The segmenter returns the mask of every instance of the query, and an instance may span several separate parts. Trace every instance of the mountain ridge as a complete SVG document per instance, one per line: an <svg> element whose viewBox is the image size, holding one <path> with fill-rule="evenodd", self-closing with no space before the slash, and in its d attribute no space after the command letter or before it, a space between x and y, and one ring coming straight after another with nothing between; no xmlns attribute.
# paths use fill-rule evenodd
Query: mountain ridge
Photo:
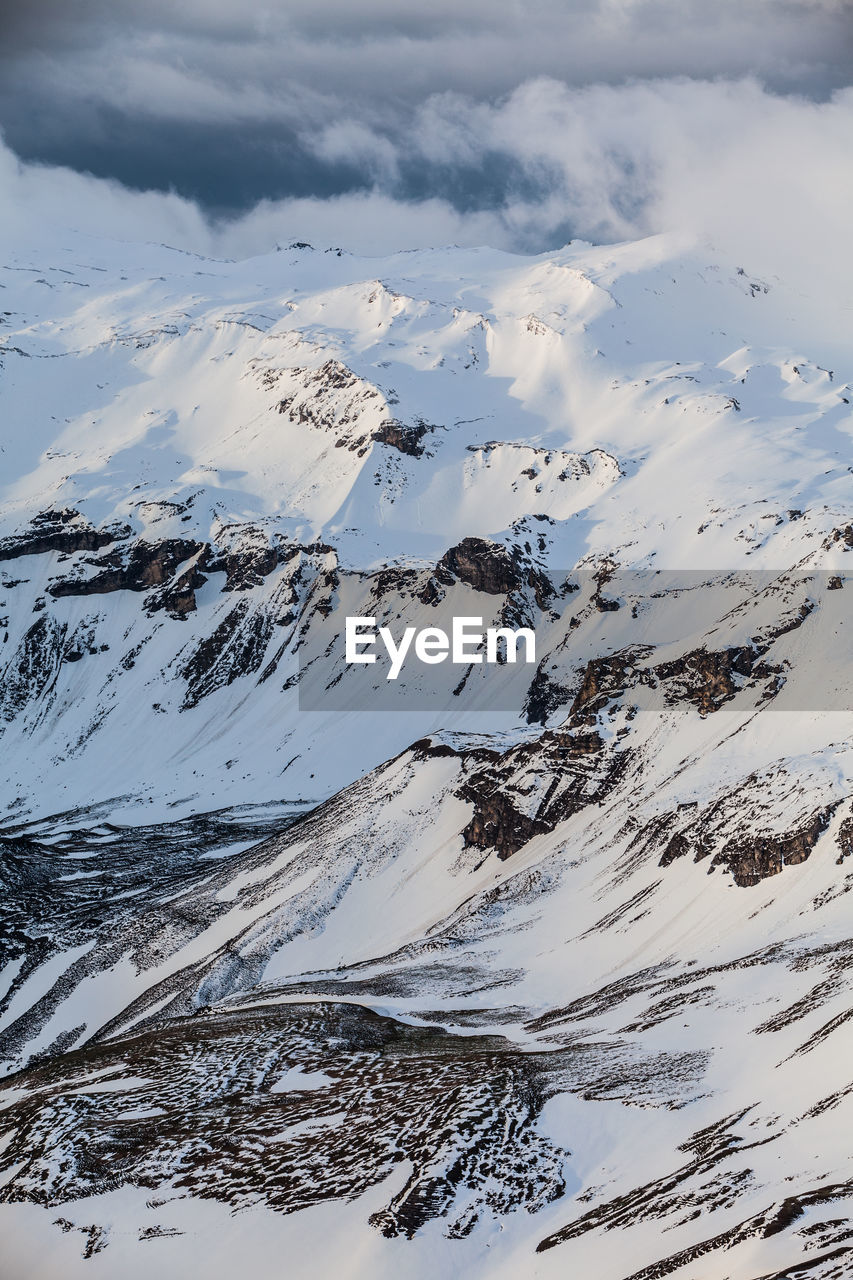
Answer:
<svg viewBox="0 0 853 1280"><path fill-rule="evenodd" d="M661 237L604 249L580 244L531 260L483 249L418 252L379 262L296 247L242 264L186 258L158 246L36 246L7 263L0 347L4 417L0 560L0 742L13 767L0 792L5 931L0 1047L5 1063L0 1211L12 1223L50 1222L57 1274L136 1273L154 1246L177 1276L210 1197L222 1210L207 1226L224 1250L210 1272L225 1275L246 1212L263 1240L307 1241L335 1221L356 1275L463 1265L474 1274L563 1274L567 1264L612 1279L710 1276L843 1276L851 1241L847 1074L851 781L849 657L844 629L853 475L846 459L853 419L842 349L804 353L793 294L694 243ZM383 671L347 669L337 646L345 613L428 627L453 614L537 628L537 663L529 667L405 674L392 697ZM261 1244L257 1274L273 1274Z"/></svg>

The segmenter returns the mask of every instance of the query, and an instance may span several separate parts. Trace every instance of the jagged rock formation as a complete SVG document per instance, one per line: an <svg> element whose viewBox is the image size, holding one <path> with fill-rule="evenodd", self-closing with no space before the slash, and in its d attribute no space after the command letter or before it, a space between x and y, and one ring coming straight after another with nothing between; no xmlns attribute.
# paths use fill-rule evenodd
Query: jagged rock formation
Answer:
<svg viewBox="0 0 853 1280"><path fill-rule="evenodd" d="M506 595L520 587L522 582L521 573L505 548L479 538L466 538L459 545L449 549L439 563L439 571L443 570L478 591L493 595Z"/></svg>
<svg viewBox="0 0 853 1280"><path fill-rule="evenodd" d="M19 534L0 540L0 561L12 560L23 556L38 555L54 552L66 555L79 551L95 551L114 542L121 533L129 533L128 529L113 531L108 529L98 530L89 525L75 509L67 508L60 511L50 511L38 512L33 518L31 528Z"/></svg>

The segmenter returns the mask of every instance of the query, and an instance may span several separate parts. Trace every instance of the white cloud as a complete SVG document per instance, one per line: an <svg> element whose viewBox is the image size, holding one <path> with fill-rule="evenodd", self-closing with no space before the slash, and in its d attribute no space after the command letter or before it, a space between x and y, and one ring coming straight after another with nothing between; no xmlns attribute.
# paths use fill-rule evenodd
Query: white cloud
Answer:
<svg viewBox="0 0 853 1280"><path fill-rule="evenodd" d="M505 217L490 211L472 214L461 214L445 201L434 199L414 202L400 201L377 191L351 194L325 199L309 198L262 203L249 213L233 221L218 225L211 235L211 242L219 253L239 257L263 251L277 243L306 240L318 247L333 246L368 255L380 255L427 246L462 245L488 245L508 249L516 247L513 229Z"/></svg>
<svg viewBox="0 0 853 1280"><path fill-rule="evenodd" d="M76 83L80 97L112 103L122 89L110 72L117 65L160 63L168 96L149 99L150 109L193 113L201 81L209 80L209 90L241 96L250 85L259 111L267 101L276 119L282 106L293 107L293 88L326 94L331 102L413 105L436 91L453 90L484 98L507 93L524 80L546 74L572 84L685 74L697 77L757 75L783 87L834 85L849 72L851 0L647 0L528 0L500 5L491 0L430 0L429 4L411 0L269 0L239 12L230 0L151 0L143 7L134 0L79 0L71 9L64 0L29 0L4 17L4 43L24 75L35 78L39 92L47 92L58 61L67 65L66 92Z"/></svg>
<svg viewBox="0 0 853 1280"><path fill-rule="evenodd" d="M133 192L113 181L97 179L67 169L44 165L23 163L0 140L0 239L7 246L45 237L57 238L67 229L130 241L163 241L184 248L196 247L199 252L207 252L212 244L209 224L197 206L176 196L155 192Z"/></svg>
<svg viewBox="0 0 853 1280"><path fill-rule="evenodd" d="M671 229L708 237L722 249L743 257L752 272L783 275L808 292L815 281L841 301L853 291L853 267L849 251L849 211L853 204L853 175L847 160L853 149L853 90L843 90L824 103L769 93L755 82L669 80L577 89L539 77L493 105L454 95L437 95L425 103L396 142L359 121L306 135L321 156L357 155L372 165L375 190L336 197L265 201L235 221L214 223L190 202L166 194L138 193L66 170L19 163L7 149L0 151L0 228L5 238L32 234L32 228L68 225L120 238L164 241L204 253L243 257L296 238L376 254L428 244L482 244L533 252L554 246L570 235L612 241ZM394 178L399 166L438 163L446 167L480 165L512 167L519 180L501 199L476 211L462 212L440 194L425 200L401 199Z"/></svg>
<svg viewBox="0 0 853 1280"><path fill-rule="evenodd" d="M262 202L247 214L233 220L213 222L192 202L163 192L132 192L118 183L52 166L23 163L0 141L0 240L7 245L60 240L66 229L126 241L158 242L205 255L242 258L269 251L278 244L307 239L319 247L340 246L357 253L378 254L432 244L490 244L511 248L512 231L496 214L461 215L445 201L434 199L417 202L400 201L378 192L358 193L324 200L315 198Z"/></svg>

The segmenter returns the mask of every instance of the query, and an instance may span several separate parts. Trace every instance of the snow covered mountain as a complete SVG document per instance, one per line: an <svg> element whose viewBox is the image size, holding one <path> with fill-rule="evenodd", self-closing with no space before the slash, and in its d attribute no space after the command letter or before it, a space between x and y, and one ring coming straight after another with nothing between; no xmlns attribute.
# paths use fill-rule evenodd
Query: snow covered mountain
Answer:
<svg viewBox="0 0 853 1280"><path fill-rule="evenodd" d="M853 1275L848 902L853 882L853 765L848 556L853 548L852 367L841 335L813 323L815 303L700 244L669 236L601 249L578 243L539 259L455 248L366 260L301 244L240 264L79 237L5 253L0 293L0 821L4 914L1 1022L0 1229L15 1277L166 1275L279 1275L283 1248L298 1275L598 1275L604 1280L739 1280ZM456 614L537 630L537 665L409 675L391 693L382 669L346 667L338 643L344 613L422 627Z"/></svg>

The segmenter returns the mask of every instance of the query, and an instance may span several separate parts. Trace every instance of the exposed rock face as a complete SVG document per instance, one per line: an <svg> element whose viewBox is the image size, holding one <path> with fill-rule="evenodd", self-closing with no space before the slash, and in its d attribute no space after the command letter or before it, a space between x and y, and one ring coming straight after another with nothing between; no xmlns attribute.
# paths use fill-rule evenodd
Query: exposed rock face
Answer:
<svg viewBox="0 0 853 1280"><path fill-rule="evenodd" d="M707 855L708 851L704 846L701 832L694 829L689 835L683 831L678 831L667 841L659 861L660 867L667 867L675 860L693 853L696 861ZM675 815L665 815L670 821L674 820Z"/></svg>
<svg viewBox="0 0 853 1280"><path fill-rule="evenodd" d="M653 671L660 681L677 681L677 688L668 689L668 697L692 702L703 715L713 712L735 695L737 688L734 677L738 675L744 678L751 676L758 657L757 651L753 648L745 646L715 652L702 649L693 651L676 660L656 666Z"/></svg>
<svg viewBox="0 0 853 1280"><path fill-rule="evenodd" d="M398 595L402 597L413 595L420 576L417 570L399 567L392 567L379 570L376 574L371 576L371 594L375 599L378 605L389 595Z"/></svg>
<svg viewBox="0 0 853 1280"><path fill-rule="evenodd" d="M630 647L609 656L590 660L584 671L581 686L570 709L573 724L593 723L599 712L613 699L622 697L638 687L661 688L667 704L690 703L703 715L710 714L735 697L739 687L737 678L768 681L764 696L772 696L778 686L773 682L782 669L759 659L769 650L769 642L714 651L703 648L692 650L670 661L653 665L647 660L653 651L647 647ZM801 618L783 630L801 625Z"/></svg>
<svg viewBox="0 0 853 1280"><path fill-rule="evenodd" d="M650 650L646 648L629 648L608 657L601 657L590 660L585 667L580 688L571 707L570 716L572 724L594 723L598 713L613 698L619 696L639 681L650 683L652 677L640 668L640 661Z"/></svg>
<svg viewBox="0 0 853 1280"><path fill-rule="evenodd" d="M377 416L384 406L379 390L337 359L329 359L317 369L296 368L285 371L266 371L267 382L285 379L292 389L277 402L278 412L287 416L293 423L331 433L336 447L346 448L362 456L369 450Z"/></svg>
<svg viewBox="0 0 853 1280"><path fill-rule="evenodd" d="M284 560L297 554L296 549L291 549L283 556L278 547L267 545L250 545L222 552L209 549L203 565L209 573L225 571L226 580L223 590L230 591L244 591L260 585L276 568Z"/></svg>
<svg viewBox="0 0 853 1280"><path fill-rule="evenodd" d="M0 719L9 722L25 709L28 703L47 694L56 677L62 662L63 644L68 628L48 615L41 615L29 628L5 669L0 694Z"/></svg>
<svg viewBox="0 0 853 1280"><path fill-rule="evenodd" d="M779 874L785 866L797 865L808 859L818 839L831 820L833 808L816 814L799 828L783 835L763 836L754 836L728 844L714 857L712 865L722 865L730 870L737 885L741 887L751 887L767 877Z"/></svg>
<svg viewBox="0 0 853 1280"><path fill-rule="evenodd" d="M602 741L596 733L576 734L546 731L537 741L514 748L502 755L488 758L469 772L458 793L460 797L474 805L474 813L462 833L466 847L495 850L500 860L506 860L536 835L553 831L560 822L589 805L601 803L629 763L626 752L606 752Z"/></svg>
<svg viewBox="0 0 853 1280"><path fill-rule="evenodd" d="M462 832L466 847L472 846L484 850L494 849L499 859L503 861L519 850L536 835L545 833L550 829L547 823L537 817L529 817L517 809L508 795L502 792L496 787L490 790L478 787L475 781L460 792L462 798L473 802L475 806L474 815Z"/></svg>
<svg viewBox="0 0 853 1280"><path fill-rule="evenodd" d="M837 836L837 840L839 851L839 856L837 860L839 864L843 863L847 858L853 855L853 815L850 815L841 822Z"/></svg>
<svg viewBox="0 0 853 1280"><path fill-rule="evenodd" d="M247 600L240 600L213 632L200 643L180 672L188 684L183 704L185 709L195 706L202 698L216 689L225 687L241 676L255 673L260 669L273 628L273 622L264 611L252 611Z"/></svg>
<svg viewBox="0 0 853 1280"><path fill-rule="evenodd" d="M425 451L421 440L435 428L420 420L413 424L406 424L395 418L389 418L381 423L372 437L375 441L392 447L404 454L414 457L421 457Z"/></svg>
<svg viewBox="0 0 853 1280"><path fill-rule="evenodd" d="M29 530L0 541L0 561L10 560L25 556L54 552L68 554L80 551L95 551L116 541L119 537L126 536L129 532L127 528L98 530L83 519L75 509L67 508L60 511L45 511L35 516Z"/></svg>
<svg viewBox="0 0 853 1280"><path fill-rule="evenodd" d="M832 531L829 541L833 543L843 541L845 549L853 548L853 525L848 524L842 528L837 528Z"/></svg>
<svg viewBox="0 0 853 1280"><path fill-rule="evenodd" d="M435 570L419 593L419 598L426 604L439 604L444 598L446 588L458 582L489 595L506 598L500 614L500 625L515 628L532 626L531 606L546 610L555 596L554 587L547 575L532 563L524 550L517 546L510 551L505 545L482 538L468 537L444 553Z"/></svg>
<svg viewBox="0 0 853 1280"><path fill-rule="evenodd" d="M409 1167L402 1188L370 1218L382 1236L409 1239L428 1222L443 1219L449 1236L465 1237L483 1216L523 1208L533 1214L565 1193L564 1152L536 1128L556 1068L565 1066L566 1054L520 1052L498 1036L451 1036L437 1028L411 1027L355 1005L327 1001L218 1016L203 1011L170 1027L107 1046L91 1046L78 1065L49 1063L34 1068L40 1102L13 1113L20 1126L15 1142L0 1154L0 1168L8 1175L4 1199L73 1206L77 1198L122 1186L150 1189L171 1178L180 1192L218 1198L224 1205L265 1205L281 1214L366 1193L406 1161ZM86 1078L80 1067L115 1076L127 1062L150 1083L156 1108L128 1133L126 1092L102 1095L96 1115L74 1088ZM289 1075L318 1072L327 1083L320 1091L279 1088ZM188 1074L206 1104L186 1109ZM281 1132L271 1161L268 1137ZM345 1110L347 1125L335 1122Z"/></svg>
<svg viewBox="0 0 853 1280"><path fill-rule="evenodd" d="M52 582L47 590L55 598L107 594L117 591L153 592L147 603L148 612L164 611L171 617L181 620L196 609L195 593L207 580L207 574L221 572L227 574L223 591L243 591L259 585L278 565L298 553L296 547L284 551L268 544L260 545L249 540L245 546L220 550L194 540L170 538L155 543L140 539L134 542L126 541L105 556L85 562L99 570L89 578L76 573ZM85 527L55 530L44 538L26 541L26 550L16 549L14 555L37 554L46 550L91 551L117 541L117 533L101 533ZM182 572L177 572L189 559L195 562ZM122 530L123 536L129 537L130 530Z"/></svg>
<svg viewBox="0 0 853 1280"><path fill-rule="evenodd" d="M667 840L659 861L659 866L666 867L679 858L690 855L698 863L713 854L709 869L721 866L730 871L736 885L743 888L752 887L768 877L779 874L785 866L797 865L807 860L822 833L826 830L837 808L837 803L806 816L796 828L784 833L725 834L715 831L714 821L723 802L717 802L685 828L674 833ZM838 836L840 848L844 849L845 834L843 830ZM745 792L742 806L748 816L748 804ZM668 815L672 823L678 815Z"/></svg>
<svg viewBox="0 0 853 1280"><path fill-rule="evenodd" d="M424 453L423 438L435 430L435 425L416 417L412 423L405 423L387 411L397 401L392 397L386 398L377 386L363 378L338 359L326 360L318 369L296 368L284 371L266 370L264 376L264 385L271 388L283 379L290 383L290 391L276 403L277 411L289 417L292 422L332 433L335 437L335 445L363 456L374 442L389 446L406 455L419 459Z"/></svg>
<svg viewBox="0 0 853 1280"><path fill-rule="evenodd" d="M523 579L521 571L504 546L481 538L469 537L447 551L439 563L438 569L444 571L478 591L493 595L506 595L522 587Z"/></svg>
<svg viewBox="0 0 853 1280"><path fill-rule="evenodd" d="M527 723L544 725L549 717L560 707L571 702L571 692L567 686L551 676L544 665L540 663L529 689L525 709Z"/></svg>
<svg viewBox="0 0 853 1280"><path fill-rule="evenodd" d="M58 598L65 596L104 594L120 590L143 592L155 587L162 586L172 579L179 565L202 550L203 543L178 539L167 539L158 543L139 541L131 545L129 550L112 553L96 562L103 569L90 578L67 578L53 583L49 588L50 594Z"/></svg>
<svg viewBox="0 0 853 1280"><path fill-rule="evenodd" d="M173 618L181 620L197 609L195 592L203 586L207 580L196 563L191 565L171 582L149 599L147 607L150 614L162 609Z"/></svg>

